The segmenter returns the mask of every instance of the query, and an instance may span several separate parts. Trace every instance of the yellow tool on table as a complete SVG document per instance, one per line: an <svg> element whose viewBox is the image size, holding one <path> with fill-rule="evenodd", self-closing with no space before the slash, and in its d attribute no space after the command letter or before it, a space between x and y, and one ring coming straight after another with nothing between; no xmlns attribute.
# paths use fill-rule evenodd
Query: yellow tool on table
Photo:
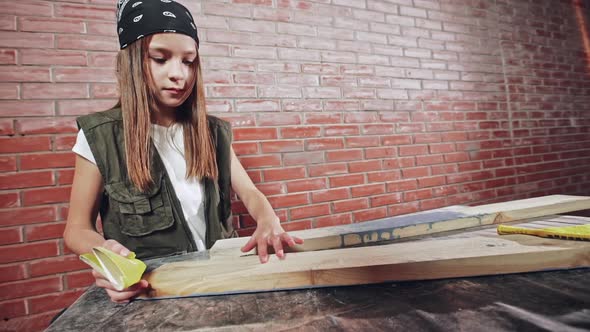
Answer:
<svg viewBox="0 0 590 332"><path fill-rule="evenodd" d="M541 237L572 240L590 241L590 224L561 227L555 227L539 229L534 229L504 225L500 224L497 229L498 234L502 235L509 234L519 234L532 235Z"/></svg>

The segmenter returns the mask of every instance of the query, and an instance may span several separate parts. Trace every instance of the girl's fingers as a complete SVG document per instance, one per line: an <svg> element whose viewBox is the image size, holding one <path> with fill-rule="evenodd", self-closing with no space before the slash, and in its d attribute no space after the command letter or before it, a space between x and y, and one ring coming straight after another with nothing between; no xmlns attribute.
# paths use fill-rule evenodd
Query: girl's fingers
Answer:
<svg viewBox="0 0 590 332"><path fill-rule="evenodd" d="M255 247L257 242L255 237L253 235L248 241L241 249L242 252L247 252L251 250Z"/></svg>
<svg viewBox="0 0 590 332"><path fill-rule="evenodd" d="M281 238L282 242L286 243L290 247L295 245L296 243L293 238L286 232L281 234Z"/></svg>
<svg viewBox="0 0 590 332"><path fill-rule="evenodd" d="M124 303L135 297L145 290L145 289L149 287L149 283L145 280L140 280L139 282L133 285L128 288L121 291L115 290L109 282L107 287L103 287L113 302L120 303ZM97 285L98 287L98 280Z"/></svg>
<svg viewBox="0 0 590 332"><path fill-rule="evenodd" d="M95 283L97 287L103 288L109 290L116 290L115 288L108 280L100 278L100 279L97 278Z"/></svg>
<svg viewBox="0 0 590 332"><path fill-rule="evenodd" d="M300 238L296 236L292 236L292 237L290 236L293 240L296 243L294 244L299 244L299 245L304 243L304 239Z"/></svg>
<svg viewBox="0 0 590 332"><path fill-rule="evenodd" d="M268 254L267 247L267 243L265 239L262 239L258 241L258 244L257 249L259 258L261 263L265 264L268 260Z"/></svg>
<svg viewBox="0 0 590 332"><path fill-rule="evenodd" d="M277 257L281 259L285 258L284 250L284 246L294 246L298 244L302 244L304 240L298 237L292 237L279 226L272 233L261 229L257 229L247 242L241 249L242 252L247 252L255 248L256 248L261 263L266 263L268 260L268 247L272 246Z"/></svg>
<svg viewBox="0 0 590 332"><path fill-rule="evenodd" d="M110 239L105 241L101 246L105 248L111 250L111 251L120 255L126 257L129 255L130 251L125 247L121 244L114 240Z"/></svg>
<svg viewBox="0 0 590 332"><path fill-rule="evenodd" d="M111 284L109 280L99 273L93 270L92 273L92 274L95 278L95 284L99 287L103 288L114 289L113 285Z"/></svg>
<svg viewBox="0 0 590 332"><path fill-rule="evenodd" d="M122 291L120 292L108 289L107 288L107 293L113 302L120 303L128 302L131 299L139 294L142 290L143 289L138 289L127 291Z"/></svg>
<svg viewBox="0 0 590 332"><path fill-rule="evenodd" d="M104 276L95 270L93 268L92 273L93 277L95 277L95 279L105 279Z"/></svg>
<svg viewBox="0 0 590 332"><path fill-rule="evenodd" d="M283 249L281 236L276 236L272 237L272 244L274 248L274 250L276 254L279 259L283 259L284 257L284 253Z"/></svg>

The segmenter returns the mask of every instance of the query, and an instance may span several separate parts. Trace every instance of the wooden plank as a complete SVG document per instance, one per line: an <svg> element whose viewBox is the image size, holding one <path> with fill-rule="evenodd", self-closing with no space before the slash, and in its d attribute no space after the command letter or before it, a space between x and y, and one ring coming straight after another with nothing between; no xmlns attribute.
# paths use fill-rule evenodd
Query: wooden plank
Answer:
<svg viewBox="0 0 590 332"><path fill-rule="evenodd" d="M509 236L459 238L455 239L432 239L377 246L308 252L291 253L285 261L280 261L273 255L267 264L260 264L257 257L251 256L235 258L224 257L207 261L187 261L163 265L146 276L153 289L149 297L196 296L224 293L237 293L299 288L352 285L408 280L418 280L498 274L581 267L590 267L590 242L554 240L523 235L507 235Z"/></svg>
<svg viewBox="0 0 590 332"><path fill-rule="evenodd" d="M590 209L590 196L551 195L547 196L471 207L465 206L452 206L440 209L382 219L368 222L293 232L291 234L304 238L305 244L286 249L289 252L299 252L352 247L404 238L471 228L520 220L586 209ZM211 250L211 256L218 255L230 256L241 255L239 248L247 242L248 238L238 238L217 241Z"/></svg>
<svg viewBox="0 0 590 332"><path fill-rule="evenodd" d="M305 252L291 253L288 260L278 263L276 257L272 255L269 264L259 265L257 257L249 256L240 257L239 247L248 239L235 239L218 241L221 245L211 253L211 260L192 261L165 264L145 276L154 289L150 296L160 297L233 292L243 292L292 288L404 280L427 279L500 273L526 272L538 270L588 266L589 243L582 244L556 240L523 238L517 241L507 242L508 237L498 238L495 229L480 229L494 224L554 213L590 208L590 197L556 195L531 199L473 207L457 206L360 224L340 226L309 231L293 232L311 241L305 235L312 236L312 245L304 250L327 248L321 241L340 249L317 252ZM449 239L426 239L418 241L359 248L345 248L350 245L365 244L420 235L431 235L445 231L474 230ZM341 282L337 277L334 284L323 283L321 275L343 275ZM415 265L423 273L418 275L412 272ZM573 223L577 217L565 219ZM392 257L394 261L386 261L384 257ZM356 279L346 276L357 275ZM545 221L552 218L539 218ZM395 273L384 272L390 269ZM365 273L365 279L360 278Z"/></svg>

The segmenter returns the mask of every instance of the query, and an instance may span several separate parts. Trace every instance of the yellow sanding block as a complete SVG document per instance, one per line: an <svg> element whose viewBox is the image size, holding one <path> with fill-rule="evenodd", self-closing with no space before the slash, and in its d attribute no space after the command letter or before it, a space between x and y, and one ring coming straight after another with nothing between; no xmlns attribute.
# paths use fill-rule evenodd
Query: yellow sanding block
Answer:
<svg viewBox="0 0 590 332"><path fill-rule="evenodd" d="M532 235L542 237L570 240L575 240L590 241L590 224L583 225L547 228L539 229L533 229L514 226L503 225L499 225L497 229L498 234L502 235L509 234L521 234Z"/></svg>
<svg viewBox="0 0 590 332"><path fill-rule="evenodd" d="M102 247L94 247L90 253L80 255L80 259L106 278L114 285L116 289L120 291L140 281L142 275L146 268L146 264L140 260L135 258L136 257L134 252L130 252L127 257L122 256Z"/></svg>

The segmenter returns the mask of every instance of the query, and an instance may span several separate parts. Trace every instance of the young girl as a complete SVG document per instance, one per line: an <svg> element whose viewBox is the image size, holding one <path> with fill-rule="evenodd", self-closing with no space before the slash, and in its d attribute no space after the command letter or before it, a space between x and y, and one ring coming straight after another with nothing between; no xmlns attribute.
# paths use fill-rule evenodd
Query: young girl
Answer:
<svg viewBox="0 0 590 332"><path fill-rule="evenodd" d="M256 230L242 250L246 252L256 247L261 263L268 261L267 246L272 245L279 259L284 257L283 245L301 244L303 240L286 234L266 197L255 188L231 147L231 130L227 122L206 114L203 83L198 48L197 30L190 12L183 6L171 0L118 0L117 11L119 41L121 48L117 58L117 72L121 97L118 106L110 110L81 117L77 121L80 130L73 150L77 155L70 207L64 238L67 246L77 254L88 253L94 246L102 246L125 256L133 250L140 259L208 249L216 240L232 236L230 201L230 187L236 192L257 224ZM145 279L120 293L98 273L93 272L97 286L105 288L112 301L125 302L142 292L148 285ZM104 236L97 232L94 222L100 212Z"/></svg>

